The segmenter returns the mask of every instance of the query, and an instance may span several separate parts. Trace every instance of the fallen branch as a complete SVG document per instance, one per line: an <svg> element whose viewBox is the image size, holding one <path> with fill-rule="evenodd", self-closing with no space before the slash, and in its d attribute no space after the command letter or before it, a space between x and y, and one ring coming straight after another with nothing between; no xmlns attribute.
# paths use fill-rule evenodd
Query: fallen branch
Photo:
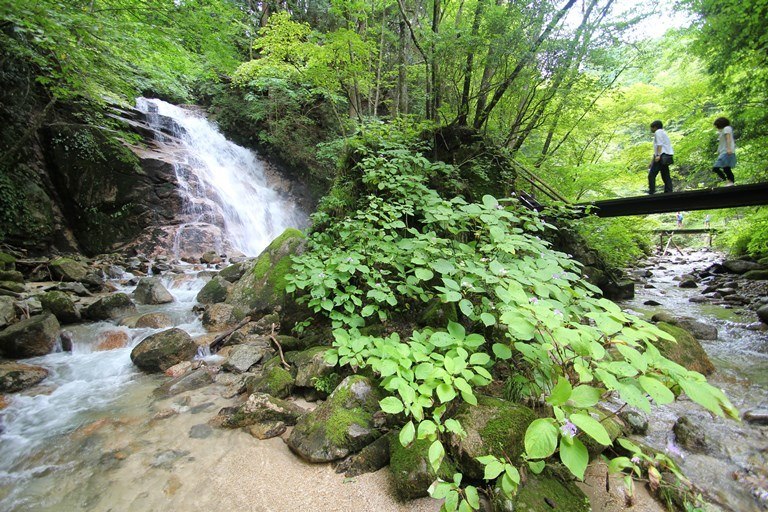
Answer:
<svg viewBox="0 0 768 512"><path fill-rule="evenodd" d="M282 363L286 369L290 369L290 365L285 360L281 344L278 341L274 336L275 332L275 325L273 322L271 325L271 332L269 336L270 340L275 344L278 349L279 353Z"/></svg>
<svg viewBox="0 0 768 512"><path fill-rule="evenodd" d="M209 349L212 354L218 351L227 339L236 331L251 321L248 315L239 323L234 327L218 336L209 344Z"/></svg>

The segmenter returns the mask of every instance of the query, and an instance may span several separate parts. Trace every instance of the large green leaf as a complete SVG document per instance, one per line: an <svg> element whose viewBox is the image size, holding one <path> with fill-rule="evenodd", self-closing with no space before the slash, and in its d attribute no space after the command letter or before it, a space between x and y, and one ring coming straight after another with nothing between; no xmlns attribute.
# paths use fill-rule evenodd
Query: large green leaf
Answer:
<svg viewBox="0 0 768 512"><path fill-rule="evenodd" d="M554 453L556 449L559 432L551 418L541 418L533 421L528 427L525 434L524 443L527 456L536 459L548 457Z"/></svg>
<svg viewBox="0 0 768 512"><path fill-rule="evenodd" d="M604 426L598 421L587 414L575 413L570 416L569 420L587 434L601 444L606 445L606 446L611 444L611 440Z"/></svg>
<svg viewBox="0 0 768 512"><path fill-rule="evenodd" d="M579 439L575 438L568 442L560 442L560 458L563 463L578 479L583 480L585 471L589 461L589 455L587 449Z"/></svg>

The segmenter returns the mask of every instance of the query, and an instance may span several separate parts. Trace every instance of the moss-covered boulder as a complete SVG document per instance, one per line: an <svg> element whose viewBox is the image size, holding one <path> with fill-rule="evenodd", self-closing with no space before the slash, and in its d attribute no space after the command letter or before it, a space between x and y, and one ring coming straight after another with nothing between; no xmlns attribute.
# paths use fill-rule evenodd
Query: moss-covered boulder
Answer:
<svg viewBox="0 0 768 512"><path fill-rule="evenodd" d="M85 279L88 272L88 267L83 263L70 258L61 257L63 258L57 258L49 262L49 267L55 279L69 282L79 282Z"/></svg>
<svg viewBox="0 0 768 512"><path fill-rule="evenodd" d="M752 280L768 280L768 269L758 269L752 270L746 272L743 276L745 279Z"/></svg>
<svg viewBox="0 0 768 512"><path fill-rule="evenodd" d="M665 340L659 340L654 343L664 356L690 370L696 371L705 375L709 375L715 370L714 366L699 342L689 332L682 328L674 326L664 322L658 322L657 327L675 337L676 342Z"/></svg>
<svg viewBox="0 0 768 512"><path fill-rule="evenodd" d="M243 405L232 410L226 409L220 412L218 421L224 428L237 428L261 423L281 421L288 425L295 425L298 419L306 414L305 410L290 402L262 393L252 393Z"/></svg>
<svg viewBox="0 0 768 512"><path fill-rule="evenodd" d="M234 285L225 302L234 306L236 318L242 318L251 312L269 312L277 306L284 306L286 302L286 282L285 277L292 265L291 256L302 252L305 242L305 236L298 230L289 228L277 238L260 254L252 268Z"/></svg>
<svg viewBox="0 0 768 512"><path fill-rule="evenodd" d="M451 481L456 469L449 457L445 457L438 471L434 471L429 463L428 451L432 442L426 439L416 440L406 447L402 446L399 440L399 436L390 436L390 478L393 490L397 497L403 500L410 500L427 496L429 487L435 479L440 478L447 481Z"/></svg>
<svg viewBox="0 0 768 512"><path fill-rule="evenodd" d="M133 293L133 297L136 302L140 304L153 305L170 303L174 301L174 297L165 287L158 278L152 277L145 277L140 279L138 284Z"/></svg>
<svg viewBox="0 0 768 512"><path fill-rule="evenodd" d="M221 270L218 275L230 283L234 283L241 279L250 266L244 262L239 262L228 266Z"/></svg>
<svg viewBox="0 0 768 512"><path fill-rule="evenodd" d="M17 316L15 308L14 300L10 297L4 296L0 296L0 329L1 329L11 324L16 320Z"/></svg>
<svg viewBox="0 0 768 512"><path fill-rule="evenodd" d="M22 273L18 271L14 270L0 270L0 281L22 283L24 283L24 277Z"/></svg>
<svg viewBox="0 0 768 512"><path fill-rule="evenodd" d="M124 293L117 293L101 298L86 308L84 317L85 316L89 319L97 321L106 320L111 320L134 314L136 313L136 307L129 296Z"/></svg>
<svg viewBox="0 0 768 512"><path fill-rule="evenodd" d="M0 332L0 353L9 358L18 359L46 355L52 351L58 338L60 327L59 323L54 315L48 312L17 322Z"/></svg>
<svg viewBox="0 0 768 512"><path fill-rule="evenodd" d="M15 270L15 266L16 258L10 254L4 252L0 252L0 270Z"/></svg>
<svg viewBox="0 0 768 512"><path fill-rule="evenodd" d="M467 434L464 438L453 434L450 438L449 449L463 474L472 479L482 479L485 467L477 461L476 457L491 454L501 458L509 458L515 465L524 450L524 437L527 427L537 417L532 409L496 398L480 395L476 407L463 402L454 418L460 422Z"/></svg>
<svg viewBox="0 0 768 512"><path fill-rule="evenodd" d="M350 478L364 474L374 472L386 466L390 460L390 443L392 437L396 437L394 432L389 432L364 448L359 452L350 456L336 466L336 473L344 472L345 477Z"/></svg>
<svg viewBox="0 0 768 512"><path fill-rule="evenodd" d="M47 377L49 372L46 368L13 362L0 363L0 392L15 392L23 390L33 386Z"/></svg>
<svg viewBox="0 0 768 512"><path fill-rule="evenodd" d="M0 281L0 289L6 290L18 294L23 293L26 289L24 284L13 281Z"/></svg>
<svg viewBox="0 0 768 512"><path fill-rule="evenodd" d="M79 310L68 294L60 291L51 291L40 296L40 300L42 308L53 313L61 324L67 324L79 322L81 319L81 314Z"/></svg>
<svg viewBox="0 0 768 512"><path fill-rule="evenodd" d="M249 378L246 382L246 388L249 393L265 393L278 398L286 398L292 392L294 385L294 379L290 372L280 366L272 366L266 369L259 375Z"/></svg>
<svg viewBox="0 0 768 512"><path fill-rule="evenodd" d="M548 471L546 471L539 475L529 473L525 482L518 489L518 493L509 499L503 495L498 487L494 488L492 492L492 507L495 512L550 512L554 511L573 512L588 512L592 510L588 497L577 486L573 481L569 481Z"/></svg>
<svg viewBox="0 0 768 512"><path fill-rule="evenodd" d="M379 410L380 393L370 380L363 376L355 375L347 378L338 386L325 402L313 411L300 418L288 439L287 443L291 450L309 462L328 462L341 459L360 450L378 438L382 434L375 428L373 415Z"/></svg>
<svg viewBox="0 0 768 512"><path fill-rule="evenodd" d="M233 285L221 276L214 276L198 293L196 297L197 301L203 304L209 304L220 303L225 301L229 292Z"/></svg>
<svg viewBox="0 0 768 512"><path fill-rule="evenodd" d="M188 333L178 328L174 328L148 336L131 351L131 359L133 363L144 371L153 372L162 372L180 362L191 359L197 352L197 345Z"/></svg>
<svg viewBox="0 0 768 512"><path fill-rule="evenodd" d="M293 364L296 368L296 372L295 385L301 387L313 387L316 379L330 375L334 370L336 366L326 362L325 356L329 349L328 347L315 347L296 353L289 353L286 357L289 363Z"/></svg>

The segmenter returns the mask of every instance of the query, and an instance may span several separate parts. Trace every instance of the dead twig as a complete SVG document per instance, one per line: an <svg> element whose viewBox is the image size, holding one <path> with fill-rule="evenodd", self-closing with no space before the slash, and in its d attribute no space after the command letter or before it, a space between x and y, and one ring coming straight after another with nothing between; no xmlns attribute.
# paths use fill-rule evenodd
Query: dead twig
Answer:
<svg viewBox="0 0 768 512"><path fill-rule="evenodd" d="M239 323L234 327L218 336L209 344L209 349L212 354L218 351L227 339L236 331L251 321L248 315Z"/></svg>
<svg viewBox="0 0 768 512"><path fill-rule="evenodd" d="M270 340L275 344L279 352L280 358L285 368L289 370L290 366L285 360L281 344L278 341L274 336L275 332L275 325L273 322L271 325L271 332L269 336Z"/></svg>

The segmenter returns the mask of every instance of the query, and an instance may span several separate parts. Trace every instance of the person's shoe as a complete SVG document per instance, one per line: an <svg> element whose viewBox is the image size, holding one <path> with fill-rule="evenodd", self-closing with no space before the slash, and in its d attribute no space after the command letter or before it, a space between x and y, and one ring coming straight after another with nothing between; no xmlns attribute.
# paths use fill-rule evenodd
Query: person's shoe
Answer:
<svg viewBox="0 0 768 512"><path fill-rule="evenodd" d="M649 195L654 195L656 191L646 190L644 192Z"/></svg>
<svg viewBox="0 0 768 512"><path fill-rule="evenodd" d="M729 187L729 186L733 186L736 184L733 181L727 180L724 185L724 186Z"/></svg>

